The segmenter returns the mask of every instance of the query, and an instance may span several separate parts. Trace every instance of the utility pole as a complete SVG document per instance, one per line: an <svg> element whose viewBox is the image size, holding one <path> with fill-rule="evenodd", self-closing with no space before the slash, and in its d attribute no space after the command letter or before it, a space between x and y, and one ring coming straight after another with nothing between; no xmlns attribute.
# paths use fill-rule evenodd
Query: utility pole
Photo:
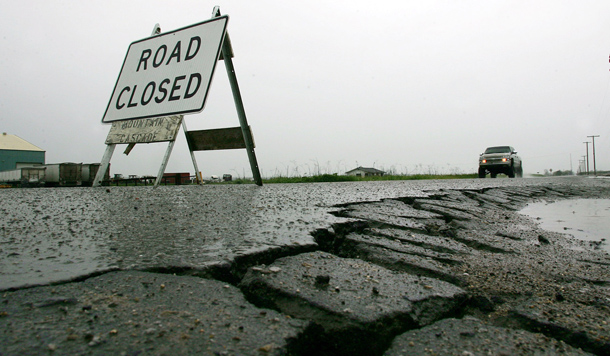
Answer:
<svg viewBox="0 0 610 356"><path fill-rule="evenodd" d="M592 138L592 144L593 158L594 172L594 176L596 176L596 167L595 150L595 137L599 137L599 135L592 135L590 136L586 136Z"/></svg>
<svg viewBox="0 0 610 356"><path fill-rule="evenodd" d="M587 142L582 142L586 144L586 170L588 176L589 174L589 143L591 142L585 141Z"/></svg>

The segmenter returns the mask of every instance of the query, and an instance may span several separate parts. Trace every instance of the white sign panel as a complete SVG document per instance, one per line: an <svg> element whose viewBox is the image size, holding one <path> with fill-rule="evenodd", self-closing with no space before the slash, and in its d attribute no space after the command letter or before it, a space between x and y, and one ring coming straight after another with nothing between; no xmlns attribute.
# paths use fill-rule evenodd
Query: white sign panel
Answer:
<svg viewBox="0 0 610 356"><path fill-rule="evenodd" d="M216 64L220 54L229 16L222 16L170 32L133 42L129 48L112 95L102 121L106 123L122 120L157 117L199 112L203 109Z"/></svg>
<svg viewBox="0 0 610 356"><path fill-rule="evenodd" d="M129 120L117 122L113 122L109 133L106 140L106 144L150 143L155 142L174 141L178 132L182 120L182 116L173 116L169 117L151 118Z"/></svg>

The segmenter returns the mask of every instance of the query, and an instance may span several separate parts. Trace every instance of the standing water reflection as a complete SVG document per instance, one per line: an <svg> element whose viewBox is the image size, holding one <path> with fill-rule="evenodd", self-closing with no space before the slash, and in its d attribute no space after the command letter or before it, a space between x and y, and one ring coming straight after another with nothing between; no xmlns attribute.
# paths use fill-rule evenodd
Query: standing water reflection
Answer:
<svg viewBox="0 0 610 356"><path fill-rule="evenodd" d="M610 244L608 243L610 238L610 199L577 199L575 200L567 200L549 203L543 202L530 204L520 212L521 213L537 219L540 224L540 227L546 230L570 234L577 238L582 240L600 242L600 248L610 253Z"/></svg>

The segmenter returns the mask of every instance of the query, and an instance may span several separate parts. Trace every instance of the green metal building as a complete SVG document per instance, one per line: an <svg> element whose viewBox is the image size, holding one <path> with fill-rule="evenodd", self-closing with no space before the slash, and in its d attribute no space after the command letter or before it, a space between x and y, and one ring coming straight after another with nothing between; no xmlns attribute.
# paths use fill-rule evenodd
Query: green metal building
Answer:
<svg viewBox="0 0 610 356"><path fill-rule="evenodd" d="M12 170L24 167L41 164L45 164L45 151L15 135L11 135L3 132L0 136L0 171Z"/></svg>

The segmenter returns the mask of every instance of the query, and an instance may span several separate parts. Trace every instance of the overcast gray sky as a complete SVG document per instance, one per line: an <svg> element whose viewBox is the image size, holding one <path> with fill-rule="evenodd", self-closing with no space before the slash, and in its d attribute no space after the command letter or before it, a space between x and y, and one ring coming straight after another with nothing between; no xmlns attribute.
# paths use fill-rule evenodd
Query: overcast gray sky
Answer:
<svg viewBox="0 0 610 356"><path fill-rule="evenodd" d="M479 155L487 146L512 145L523 158L525 173L572 169L576 171L589 135L601 135L595 140L598 169L610 170L610 1L481 1L178 1L27 1L0 0L0 131L19 136L47 151L47 163L101 161L110 125L100 123L130 43L149 36L156 22L166 32L209 19L215 4L230 17L228 28L235 54L233 60L249 123L253 131L262 176L344 172L360 165L403 173L475 173ZM204 111L185 117L188 130L239 126L224 64L219 62ZM122 153L126 145L119 145L112 159L111 173L156 175L167 143L137 145L128 157ZM246 150L197 152L196 157L203 176L227 174L251 176ZM180 134L165 172L194 172L184 135Z"/></svg>

